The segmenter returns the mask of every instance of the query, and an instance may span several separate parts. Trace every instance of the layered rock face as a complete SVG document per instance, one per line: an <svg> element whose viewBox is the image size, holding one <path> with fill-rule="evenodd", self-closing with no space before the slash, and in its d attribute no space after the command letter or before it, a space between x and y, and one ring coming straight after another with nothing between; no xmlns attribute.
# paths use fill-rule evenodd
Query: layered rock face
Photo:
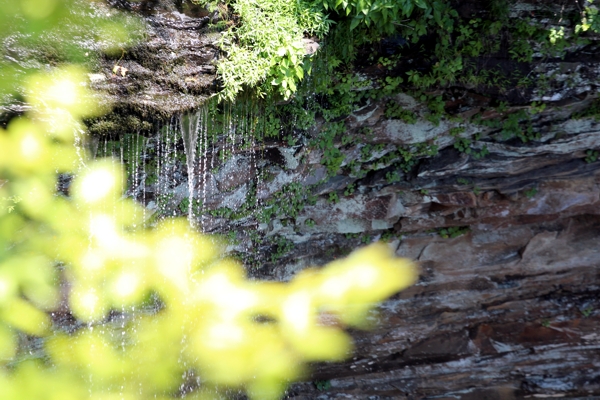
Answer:
<svg viewBox="0 0 600 400"><path fill-rule="evenodd" d="M600 182L597 164L583 162L584 151L575 144L597 148L599 137L596 121L568 121L551 128L563 133L541 143L513 146L505 143L489 146L490 155L477 161L449 147L420 166L415 177L400 184L384 185L376 176L357 185L364 195L357 195L330 207L330 212L309 207L305 213L328 226L353 219L352 228L366 232L377 232L374 222L393 225L402 237L390 243L399 255L416 260L422 265L419 283L382 305L376 319L380 325L372 332L355 332L356 354L348 363L317 366L313 381L295 387L289 398L324 398L390 399L407 398L512 399L535 396L558 396L583 398L600 393L599 285L600 281ZM308 264L318 246L310 240L293 257L303 261L290 263L284 270L290 272ZM348 245L344 239L337 241L324 234L320 240L337 249ZM451 227L470 228L452 239ZM329 390L320 392L315 382L328 381ZM404 132L400 129L394 133L401 137Z"/></svg>
<svg viewBox="0 0 600 400"><path fill-rule="evenodd" d="M517 124L518 135L531 128L528 140L502 138L502 128L488 126L468 119L479 112L481 120L508 119L511 114L532 109L524 105L494 111L492 97L465 86L444 92L444 108L463 121L444 115L437 124L428 119L429 111L413 97L402 93L367 103L337 121L343 128L326 150L313 143L324 138L325 121L318 117L310 129L292 132L296 144L290 145L280 138L265 142L248 142L237 130L243 123L232 121L230 131L212 140L200 133L197 160L187 165L179 124L165 130L165 121L178 121L181 113L196 109L216 90L214 61L218 56L218 34L205 28L212 15L183 14L172 6L145 16L148 40L120 58L105 58L91 77L91 86L103 92L102 98L117 105L114 114L91 124L94 150L105 148L125 131L145 134L138 148L129 194L148 205L149 215L185 215L191 198L194 222L205 232L231 235L229 250L247 263L250 276L284 281L308 266L321 265L374 240L387 240L398 255L418 261L421 271L418 283L381 305L370 332L355 331L356 351L345 363L314 365L314 375L290 387L289 399L387 399L448 398L468 400L600 396L600 162L600 125L595 118L573 118L579 112L594 107L598 70L593 46L576 57L540 62L531 76L552 76L550 93L513 91L525 104L532 100L546 101L548 108ZM415 115L413 123L384 114L390 102ZM331 173L326 152L334 148L343 156L338 169ZM112 72L116 63L128 71L123 74ZM114 1L126 9L136 4ZM153 132L159 119L163 127Z"/></svg>
<svg viewBox="0 0 600 400"><path fill-rule="evenodd" d="M421 269L419 283L384 303L373 317L374 330L354 333L356 350L346 363L314 365L314 375L290 387L289 399L384 399L451 398L455 399L584 398L600 394L600 177L596 152L600 147L600 126L594 118L573 118L593 106L597 77L595 60L553 60L539 65L536 74L553 76L553 95L530 92L527 99L547 101L548 108L517 129L531 129L529 140L502 138L502 129L467 120L478 112L483 120L504 120L520 110L530 111L530 106L514 106L500 112L490 107L494 99L463 87L451 96L444 93L444 107L467 121L443 117L438 124L427 119L429 111L413 97L401 94L366 104L341 120L344 132L331 141L344 157L336 174L329 173L325 152L312 142L323 137L325 122L319 118L310 130L295 133L295 146L279 141L247 144L234 130L208 143L200 133L200 151L191 171L182 157L159 161L158 169L169 173L152 184L142 178L148 175L148 154L138 170L138 186L129 192L158 213L186 215L190 173L194 173L193 197L203 203L193 214L198 226L208 233L222 233L233 239L228 249L248 263L250 275L263 279L287 280L305 267L324 264L370 241L385 239L402 256L418 261ZM162 54L169 49L159 32L186 36L190 30L171 27L168 16L153 15L155 33L148 40ZM384 114L391 101L417 116L414 124ZM194 69L188 60L180 63L190 74L177 73L175 82L184 86L194 84ZM178 113L187 110L185 90L176 90L169 111ZM161 108L142 91L120 100ZM141 63L130 61L130 80L146 71ZM148 139L148 149L161 147L159 134ZM181 151L182 145L175 126L171 146ZM185 48L172 50L182 59L196 50ZM204 80L214 76L207 68Z"/></svg>
<svg viewBox="0 0 600 400"><path fill-rule="evenodd" d="M338 365L318 365L314 381L329 381L330 388L320 393L314 382L297 385L289 397L295 399L326 398L387 399L413 398L512 399L528 397L549 397L586 398L599 392L599 357L598 314L600 217L589 214L562 218L554 214L540 215L533 204L526 212L489 223L478 222L467 235L451 239L419 235L403 239L397 246L397 254L419 260L422 270L419 283L382 305L377 328L372 333L356 332L356 353L350 362ZM542 196L558 195L567 184L555 181ZM536 212L533 218L527 211Z"/></svg>
<svg viewBox="0 0 600 400"><path fill-rule="evenodd" d="M344 167L334 176L328 176L319 150L310 146L308 138L320 136L318 125L292 148L279 143L238 150L224 162L215 155L229 146L224 139L197 160L194 198L203 200L203 208L193 215L204 231L234 236L229 249L245 261L254 261L248 272L256 278L286 280L308 266L320 265L344 255L359 246L380 239L388 241L398 255L418 261L421 271L418 283L383 304L373 317L374 330L351 332L356 340L356 353L345 363L316 365L310 381L293 385L287 396L294 399L393 399L406 398L515 399L530 396L562 396L580 398L600 394L600 170L591 150L600 148L600 124L592 118L572 119L570 114L589 106L591 102L572 104L573 109L551 108L537 115L531 124L539 136L535 141L499 140L495 129L443 119L438 126L424 118L426 111L404 93L393 98L395 102L413 103L418 120L415 125L383 116L386 101L375 102L344 119L345 135L355 135L366 126L372 131L368 139L344 145L339 138L335 145L345 156L343 166L356 161L366 173L361 176ZM425 142L439 146L438 154L421 157L407 172L385 157L397 149ZM173 159L181 178L167 190L173 194L166 212L186 213L176 205L188 197L185 161ZM477 130L482 139L475 146L486 146L489 153L482 158L459 151L454 143ZM155 184L139 188L152 209ZM262 220L265 209L284 208L271 214L268 221ZM460 124L464 132L455 137L448 133ZM379 146L364 157L361 153L366 146ZM296 208L290 211L285 204L298 198ZM240 215L213 213L225 209ZM253 205L249 211L243 211L250 200ZM304 188L293 191L289 184ZM212 164L213 170L200 172Z"/></svg>
<svg viewBox="0 0 600 400"><path fill-rule="evenodd" d="M124 50L120 58L110 57L102 59L94 74L90 74L90 86L100 94L99 101L115 108L109 125L96 123L92 126L92 133L103 134L110 134L147 129L147 125L141 124L132 118L144 121L152 119L167 120L174 114L198 108L217 90L216 75L216 61L219 55L217 42L221 35L213 28L207 28L212 16L189 16L170 6L157 12L156 10L143 17L145 40L133 48Z"/></svg>

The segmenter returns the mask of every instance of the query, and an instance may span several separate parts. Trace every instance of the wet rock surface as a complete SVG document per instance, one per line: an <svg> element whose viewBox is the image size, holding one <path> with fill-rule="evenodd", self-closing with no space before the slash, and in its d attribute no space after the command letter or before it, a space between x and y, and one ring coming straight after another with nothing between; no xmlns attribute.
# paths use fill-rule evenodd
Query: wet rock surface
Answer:
<svg viewBox="0 0 600 400"><path fill-rule="evenodd" d="M166 118L177 113L197 108L217 89L215 64L219 54L217 43L221 35L207 26L210 22L207 17L191 17L176 10L156 10L142 19L146 40L123 53L122 58L116 60L109 58L102 60L99 70L94 72L95 79L91 79L91 87L102 93L101 100L115 107L115 113L133 113L149 120L151 116ZM126 69L124 74L112 72L115 64Z"/></svg>
<svg viewBox="0 0 600 400"><path fill-rule="evenodd" d="M192 13L179 2L167 1L133 1L112 0L105 2L94 2L93 7L74 7L58 30L45 32L38 42L30 42L27 36L13 33L2 40L2 56L18 74L24 76L34 70L43 70L65 63L64 56L57 48L71 48L88 71L88 85L95 90L98 101L107 110L113 110L111 115L87 121L93 134L112 135L151 129L150 120L166 122L174 114L197 108L218 90L216 75L216 62L219 56L218 41L221 35L216 25L220 20L218 13L210 15L206 12ZM22 114L30 109L22 100L23 93L0 99L0 123L6 123L12 116ZM108 20L123 21L131 32L132 42L122 42L118 31L111 37L101 30Z"/></svg>

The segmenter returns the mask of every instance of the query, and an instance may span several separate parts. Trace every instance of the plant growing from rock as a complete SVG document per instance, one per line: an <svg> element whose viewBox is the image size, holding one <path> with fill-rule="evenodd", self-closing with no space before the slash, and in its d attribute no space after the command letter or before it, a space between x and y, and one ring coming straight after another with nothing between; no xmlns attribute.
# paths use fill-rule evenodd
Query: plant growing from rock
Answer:
<svg viewBox="0 0 600 400"><path fill-rule="evenodd" d="M439 125L441 119L445 114L445 103L442 98L442 96L432 96L427 100L427 105L430 111L430 114L426 116L426 119L433 123L435 126Z"/></svg>
<svg viewBox="0 0 600 400"><path fill-rule="evenodd" d="M590 30L596 32L600 32L600 19L598 6L594 4L595 3L591 0L587 2L587 5L581 13L581 23L576 25L575 30L577 33L581 31L584 32Z"/></svg>
<svg viewBox="0 0 600 400"><path fill-rule="evenodd" d="M321 391L325 391L331 388L331 382L328 380L318 380L314 382L314 384L317 390Z"/></svg>
<svg viewBox="0 0 600 400"><path fill-rule="evenodd" d="M260 97L270 94L274 92L288 100L297 89L297 83L303 79L305 73L303 62L306 51L302 40L305 33L322 37L328 32L331 22L325 15L305 1L291 2L283 0L237 0L229 3L233 11L241 21L224 34L220 42L221 47L227 55L226 59L218 64L218 73L225 85L221 97L232 100L244 90L255 90Z"/></svg>
<svg viewBox="0 0 600 400"><path fill-rule="evenodd" d="M585 162L589 164L597 161L598 160L599 152L595 150L590 149L585 152L586 156L584 159Z"/></svg>
<svg viewBox="0 0 600 400"><path fill-rule="evenodd" d="M588 307L581 310L582 315L586 318L590 316L594 312L594 308L591 306Z"/></svg>
<svg viewBox="0 0 600 400"><path fill-rule="evenodd" d="M330 192L328 196L328 201L331 203L336 204L339 202L339 198L337 193L335 192Z"/></svg>
<svg viewBox="0 0 600 400"><path fill-rule="evenodd" d="M468 232L471 229L467 226L462 226L464 227L451 227L440 229L438 233L441 237L445 239L450 238L454 238L462 235Z"/></svg>
<svg viewBox="0 0 600 400"><path fill-rule="evenodd" d="M396 236L395 232L391 231L386 231L382 233L381 236L380 240L385 243L393 241L397 236Z"/></svg>
<svg viewBox="0 0 600 400"><path fill-rule="evenodd" d="M417 122L417 117L415 113L411 111L403 109L400 105L393 101L388 101L390 102L386 103L385 114L386 117L392 119L399 119L409 124L413 124Z"/></svg>
<svg viewBox="0 0 600 400"><path fill-rule="evenodd" d="M389 184L391 184L399 182L402 180L402 177L398 171L388 171L385 176L386 182Z"/></svg>
<svg viewBox="0 0 600 400"><path fill-rule="evenodd" d="M355 189L355 184L349 184L344 191L344 196L350 196L354 193Z"/></svg>
<svg viewBox="0 0 600 400"><path fill-rule="evenodd" d="M537 194L538 190L536 187L533 187L524 191L525 196L529 199L532 199Z"/></svg>

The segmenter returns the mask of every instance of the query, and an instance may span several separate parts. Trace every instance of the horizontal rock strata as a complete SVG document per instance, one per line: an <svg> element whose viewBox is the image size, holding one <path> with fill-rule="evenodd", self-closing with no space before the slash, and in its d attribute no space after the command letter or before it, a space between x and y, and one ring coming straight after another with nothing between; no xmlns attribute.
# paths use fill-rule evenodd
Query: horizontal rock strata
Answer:
<svg viewBox="0 0 600 400"><path fill-rule="evenodd" d="M299 399L319 398L392 399L408 398L515 399L534 394L552 396L583 396L600 393L600 272L600 216L585 214L548 223L521 223L511 222L476 226L466 235L452 239L425 236L403 239L397 247L397 254L419 260L422 269L419 283L384 304L376 318L381 324L372 332L355 332L357 354L347 363L316 366L315 380L331 380L330 394L320 392L310 383L299 385L291 392L290 398Z"/></svg>

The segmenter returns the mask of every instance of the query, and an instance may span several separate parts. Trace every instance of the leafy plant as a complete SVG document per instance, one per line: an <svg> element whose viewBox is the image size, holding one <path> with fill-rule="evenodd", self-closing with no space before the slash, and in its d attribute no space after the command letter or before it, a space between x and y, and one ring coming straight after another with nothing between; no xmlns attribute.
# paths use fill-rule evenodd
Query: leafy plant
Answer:
<svg viewBox="0 0 600 400"><path fill-rule="evenodd" d="M597 6L593 4L593 0L589 0L587 3L588 5L581 14L581 23L576 25L575 33L584 32L590 30L596 32L600 32L600 23L599 10Z"/></svg>
<svg viewBox="0 0 600 400"><path fill-rule="evenodd" d="M579 119L589 117L593 117L595 121L600 121L600 99L595 99L587 108L580 112L572 114L572 118L577 119Z"/></svg>
<svg viewBox="0 0 600 400"><path fill-rule="evenodd" d="M581 310L582 315L587 318L588 317L593 313L594 309L592 306L590 306L586 308Z"/></svg>
<svg viewBox="0 0 600 400"><path fill-rule="evenodd" d="M502 128L500 133L503 139L509 139L513 137L519 137L524 142L539 139L539 132L534 132L531 125L529 116L526 111L520 109L519 111L509 114L502 124ZM524 120L529 123L523 129L519 123Z"/></svg>
<svg viewBox="0 0 600 400"><path fill-rule="evenodd" d="M274 194L272 198L267 201L260 210L258 217L259 222L267 223L276 218L296 218L306 205L316 203L316 197L310 193L310 188L303 187L300 183L295 182L284 185L282 189Z"/></svg>
<svg viewBox="0 0 600 400"><path fill-rule="evenodd" d="M393 101L390 101L386 104L385 113L386 118L395 119L399 119L407 123L412 124L417 123L417 117L415 113L409 110L404 110L400 105Z"/></svg>
<svg viewBox="0 0 600 400"><path fill-rule="evenodd" d="M330 192L328 196L328 201L331 203L336 204L339 202L339 198L336 192Z"/></svg>
<svg viewBox="0 0 600 400"><path fill-rule="evenodd" d="M328 32L331 22L325 14L306 2L291 2L283 0L236 0L230 4L234 13L239 16L241 23L234 26L223 35L219 45L227 55L227 59L219 62L217 71L224 84L224 88L221 94L222 98L232 100L245 89L255 89L260 97L275 92L285 99L289 99L297 89L297 82L304 78L305 71L303 65L305 50L302 40L305 33L322 37Z"/></svg>
<svg viewBox="0 0 600 400"><path fill-rule="evenodd" d="M402 180L402 176L396 171L388 171L385 176L387 184L392 184L398 182L399 182Z"/></svg>
<svg viewBox="0 0 600 400"><path fill-rule="evenodd" d="M546 328L549 328L551 325L551 321L548 319L544 319L543 321L542 319L541 325Z"/></svg>
<svg viewBox="0 0 600 400"><path fill-rule="evenodd" d="M443 238L445 239L450 238L454 238L462 235L468 232L471 229L467 226L466 226L458 227L460 226L457 226L453 227L443 228L439 230L439 235Z"/></svg>
<svg viewBox="0 0 600 400"><path fill-rule="evenodd" d="M508 103L505 101L500 101L499 105L496 107L496 111L499 113L505 113L508 109Z"/></svg>
<svg viewBox="0 0 600 400"><path fill-rule="evenodd" d="M334 176L339 170L345 158L343 154L335 144L336 136L344 132L345 128L343 122L338 122L326 124L320 132L316 142L317 147L323 151L323 155L321 159L321 164L325 166L330 176Z"/></svg>
<svg viewBox="0 0 600 400"><path fill-rule="evenodd" d="M6 212L11 213L16 210L15 209L16 205L22 201L22 197L14 195L13 196L1 198L2 202L7 203L9 204L3 206L3 210L1 211L8 211Z"/></svg>
<svg viewBox="0 0 600 400"><path fill-rule="evenodd" d="M585 162L589 164L597 161L598 160L599 152L595 150L589 149L585 152L586 156L584 159Z"/></svg>
<svg viewBox="0 0 600 400"><path fill-rule="evenodd" d="M536 102L532 102L532 103L530 106L530 112L533 114L537 114L543 112L546 108L546 104L544 103Z"/></svg>
<svg viewBox="0 0 600 400"><path fill-rule="evenodd" d="M361 150L361 160L363 161L367 161L371 158L373 149L373 146L370 144L365 144L361 147L360 152Z"/></svg>
<svg viewBox="0 0 600 400"><path fill-rule="evenodd" d="M378 65L388 70L389 70L393 69L396 65L396 62L386 57L380 57L377 62L378 62Z"/></svg>
<svg viewBox="0 0 600 400"><path fill-rule="evenodd" d="M169 207L170 204L174 197L174 193L168 193L164 194L160 194L157 198L156 200L158 209L162 211Z"/></svg>
<svg viewBox="0 0 600 400"><path fill-rule="evenodd" d="M380 84L382 92L384 95L388 95L392 94L396 92L398 87L405 81L402 77L395 77L387 76L382 80L381 80Z"/></svg>
<svg viewBox="0 0 600 400"><path fill-rule="evenodd" d="M237 237L237 232L233 230L232 230L225 235L225 236L228 243L234 245L239 244L239 241Z"/></svg>
<svg viewBox="0 0 600 400"><path fill-rule="evenodd" d="M472 159L478 160L486 156L489 152L487 146L483 146L480 151L476 151L471 147L472 143L470 139L467 138L457 137L454 143L453 147L459 151L459 152L464 153L474 158Z"/></svg>
<svg viewBox="0 0 600 400"><path fill-rule="evenodd" d="M390 231L386 231L382 233L381 236L380 240L386 243L389 242L390 242L396 238L396 234L394 232Z"/></svg>
<svg viewBox="0 0 600 400"><path fill-rule="evenodd" d="M293 242L290 240L282 236L276 236L275 238L271 238L271 241L274 242L274 251L271 252L271 262L275 262L281 258L290 251L293 247Z"/></svg>
<svg viewBox="0 0 600 400"><path fill-rule="evenodd" d="M445 103L442 98L442 96L433 96L428 99L427 105L431 113L426 117L428 120L438 126L443 115L445 115Z"/></svg>
<svg viewBox="0 0 600 400"><path fill-rule="evenodd" d="M198 215L201 214L203 205L202 200L198 199L193 199L192 202L192 211L194 215ZM189 197L186 197L180 202L178 206L179 210L183 213L187 213L189 211L190 201Z"/></svg>
<svg viewBox="0 0 600 400"><path fill-rule="evenodd" d="M538 191L538 189L534 187L529 189L528 189L524 191L525 196L529 199L533 198L536 195Z"/></svg>
<svg viewBox="0 0 600 400"><path fill-rule="evenodd" d="M318 380L314 382L314 384L317 390L321 391L325 391L331 388L331 382L328 380Z"/></svg>
<svg viewBox="0 0 600 400"><path fill-rule="evenodd" d="M209 214L215 217L217 217L229 219L233 217L234 213L234 212L231 208L227 207L219 207L221 208L214 209L209 211Z"/></svg>
<svg viewBox="0 0 600 400"><path fill-rule="evenodd" d="M344 196L349 196L353 194L355 190L355 184L349 184L344 191Z"/></svg>
<svg viewBox="0 0 600 400"><path fill-rule="evenodd" d="M411 15L415 7L430 11L428 3L424 0L398 0L394 1L380 0L349 0L345 1L331 0L323 0L322 3L326 11L332 11L337 13L342 16L352 16L350 27L351 30L363 24L376 30L382 33L393 34L396 28L394 22L399 21Z"/></svg>

